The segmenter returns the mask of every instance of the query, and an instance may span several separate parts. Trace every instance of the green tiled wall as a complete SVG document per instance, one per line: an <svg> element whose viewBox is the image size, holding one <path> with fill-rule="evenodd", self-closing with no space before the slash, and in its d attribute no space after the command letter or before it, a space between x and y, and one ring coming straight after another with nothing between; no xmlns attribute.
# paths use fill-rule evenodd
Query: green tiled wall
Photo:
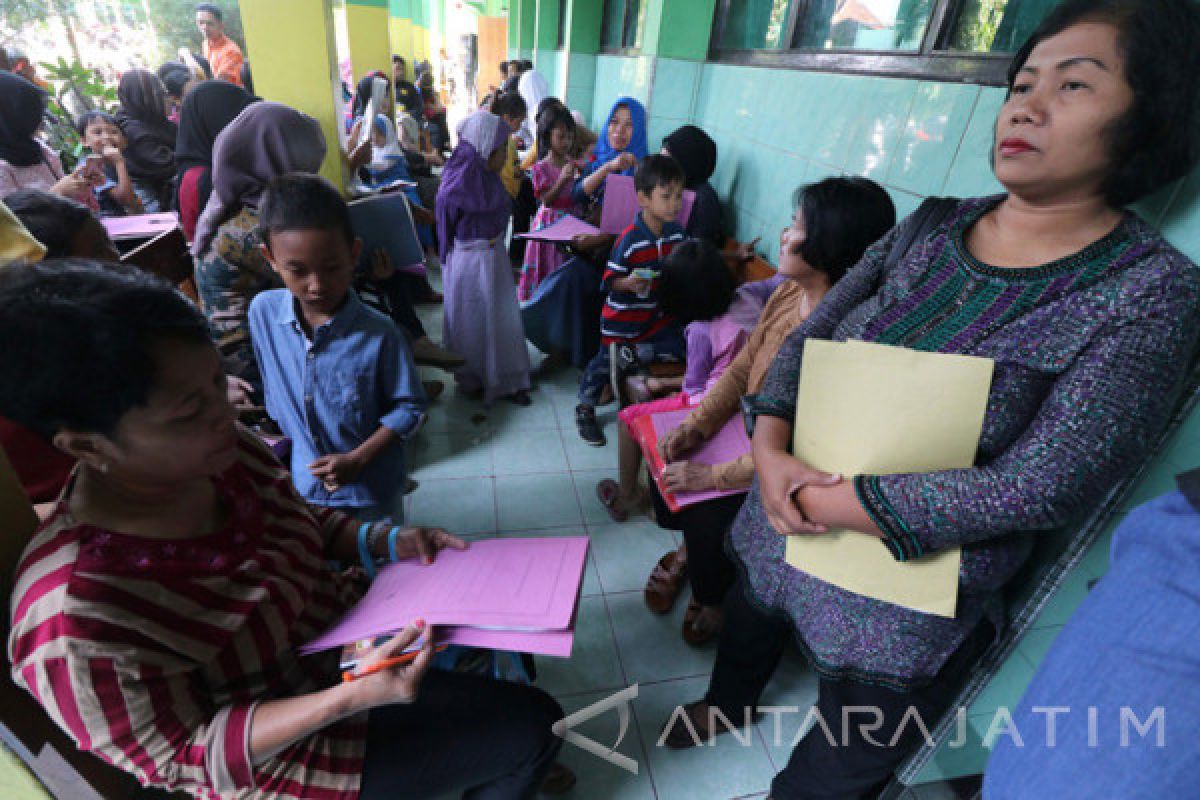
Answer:
<svg viewBox="0 0 1200 800"><path fill-rule="evenodd" d="M632 96L644 104L648 103L650 88L653 75L654 58L646 56L625 57L601 54L596 57L595 76L595 88L589 118L589 122L594 126L602 125L611 107L619 96Z"/></svg>
<svg viewBox="0 0 1200 800"><path fill-rule="evenodd" d="M547 50L539 49L534 51L533 61L537 70L546 80L549 85L549 91L552 96L563 97L565 88L564 73L567 63L566 54L560 50Z"/></svg>

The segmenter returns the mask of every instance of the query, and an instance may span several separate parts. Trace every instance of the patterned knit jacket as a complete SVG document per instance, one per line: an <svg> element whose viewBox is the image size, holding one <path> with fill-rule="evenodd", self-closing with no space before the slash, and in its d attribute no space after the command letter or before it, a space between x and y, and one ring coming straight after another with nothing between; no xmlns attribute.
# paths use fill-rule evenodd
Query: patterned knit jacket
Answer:
<svg viewBox="0 0 1200 800"><path fill-rule="evenodd" d="M757 480L730 534L736 559L757 604L788 613L802 649L822 674L907 689L929 683L988 609L994 610L999 591L1028 557L1037 534L1065 526L1096 505L1111 488L1139 464L1170 417L1200 335L1200 269L1132 212L1109 234L1076 254L1036 268L997 268L977 262L964 245L964 232L1003 197L968 199L885 274L884 265L898 228L875 245L782 346L758 400L759 412L793 421L805 338L839 340L856 339L931 351L985 356L996 364L975 467L929 473L854 477L857 497L886 536L880 545L901 561L958 545L963 547L956 619L931 616L841 590L786 565L783 540L766 521Z"/></svg>

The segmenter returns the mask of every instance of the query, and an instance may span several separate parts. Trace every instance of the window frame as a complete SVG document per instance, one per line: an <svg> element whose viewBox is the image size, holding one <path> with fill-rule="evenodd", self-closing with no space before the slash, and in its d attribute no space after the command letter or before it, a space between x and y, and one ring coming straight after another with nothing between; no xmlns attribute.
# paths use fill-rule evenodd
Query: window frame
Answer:
<svg viewBox="0 0 1200 800"><path fill-rule="evenodd" d="M638 56L641 52L641 47L635 43L631 45L625 45L625 32L629 30L631 6L638 4L638 14L644 14L647 0L604 0L602 10L599 53L607 55ZM609 5L615 2L621 2L623 11L620 44L615 46L605 44L608 32L608 15ZM644 29L640 32L644 34Z"/></svg>
<svg viewBox="0 0 1200 800"><path fill-rule="evenodd" d="M732 0L716 0L708 57L711 62L755 67L780 68L966 83L993 86L1006 86L1008 69L1013 53L972 53L947 49L947 45L967 0L934 0L932 11L919 48L915 51L873 50L814 50L794 48L799 33L800 21L811 6L811 0L794 0L785 19L781 36L790 46L777 49L720 48Z"/></svg>

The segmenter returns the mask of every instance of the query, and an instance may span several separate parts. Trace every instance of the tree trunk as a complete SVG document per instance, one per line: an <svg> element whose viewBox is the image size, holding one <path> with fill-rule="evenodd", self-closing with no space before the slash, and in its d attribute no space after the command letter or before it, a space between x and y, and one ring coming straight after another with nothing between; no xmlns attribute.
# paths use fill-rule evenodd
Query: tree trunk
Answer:
<svg viewBox="0 0 1200 800"><path fill-rule="evenodd" d="M145 15L147 28L154 54L154 59L161 59L163 55L160 45L158 34L154 22L154 18L148 0L141 0L141 4ZM174 54L167 54L167 58L173 58Z"/></svg>
<svg viewBox="0 0 1200 800"><path fill-rule="evenodd" d="M84 64L78 45L72 22L72 17L69 11L65 7L64 0L52 0L52 5L56 14L59 18L64 30L75 63L82 65Z"/></svg>

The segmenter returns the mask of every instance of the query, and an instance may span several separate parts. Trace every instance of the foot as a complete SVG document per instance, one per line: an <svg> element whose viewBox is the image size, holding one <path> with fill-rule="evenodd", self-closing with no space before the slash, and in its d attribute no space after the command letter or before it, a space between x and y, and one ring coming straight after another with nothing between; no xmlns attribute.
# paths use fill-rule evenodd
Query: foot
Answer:
<svg viewBox="0 0 1200 800"><path fill-rule="evenodd" d="M723 625L723 611L718 607L700 605L694 597L689 600L689 604L685 614L682 629L682 638L689 644L693 646L702 646L718 636Z"/></svg>
<svg viewBox="0 0 1200 800"><path fill-rule="evenodd" d="M580 437L589 445L601 447L606 445L606 438L596 418L594 407L587 405L581 404L576 406L575 413L575 421Z"/></svg>
<svg viewBox="0 0 1200 800"><path fill-rule="evenodd" d="M628 511L621 499L621 494L619 484L611 479L603 479L596 484L595 490L598 499L606 509L611 519L617 523L624 523L628 517Z"/></svg>
<svg viewBox="0 0 1200 800"><path fill-rule="evenodd" d="M419 365L431 366L450 370L466 364L465 358L459 354L435 345L427 336L413 341L412 350L415 362Z"/></svg>
<svg viewBox="0 0 1200 800"><path fill-rule="evenodd" d="M426 398L429 403L436 401L443 393L445 389L445 385L442 381L434 380L422 381L422 386L425 392Z"/></svg>
<svg viewBox="0 0 1200 800"><path fill-rule="evenodd" d="M577 781L575 774L567 767L555 761L550 767L539 788L540 792L551 795L564 794L574 788Z"/></svg>
<svg viewBox="0 0 1200 800"><path fill-rule="evenodd" d="M516 405L526 407L531 405L532 399L528 390L520 390L509 395L509 400Z"/></svg>
<svg viewBox="0 0 1200 800"><path fill-rule="evenodd" d="M672 716L664 728L661 739L669 749L685 749L711 742L715 736L730 732L735 728L726 725L722 718L711 714L709 705L703 700L683 705L682 710L687 719L685 723L682 715L676 714ZM730 718L731 723L743 722L740 718ZM710 715L714 724L711 731L709 727Z"/></svg>
<svg viewBox="0 0 1200 800"><path fill-rule="evenodd" d="M659 614L668 614L687 580L687 570L686 551L682 549L666 553L658 562L648 578L644 590L644 600L647 607L653 612Z"/></svg>

